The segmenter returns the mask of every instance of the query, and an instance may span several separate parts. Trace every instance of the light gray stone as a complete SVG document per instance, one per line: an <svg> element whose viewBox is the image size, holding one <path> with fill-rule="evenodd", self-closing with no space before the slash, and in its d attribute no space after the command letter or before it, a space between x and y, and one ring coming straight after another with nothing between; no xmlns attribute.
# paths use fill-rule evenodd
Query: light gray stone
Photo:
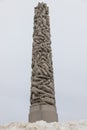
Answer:
<svg viewBox="0 0 87 130"><path fill-rule="evenodd" d="M34 105L36 106L32 106L30 107L30 111L29 118L30 122L35 122L41 120L49 122L53 122L58 121L58 116L57 115L55 106L49 105Z"/></svg>
<svg viewBox="0 0 87 130"><path fill-rule="evenodd" d="M29 121L33 121L42 120L42 119L49 122L52 121L57 121L56 105L55 98L54 80L53 73L52 55L51 47L50 32L49 12L49 8L48 7L45 3L41 2L43 3L38 3L38 5L39 6L35 7L34 26L33 41L32 59L32 69L31 86L31 94L30 101L31 105L30 110ZM46 108L47 109L43 111L43 104ZM38 108L38 110L34 112L35 107L36 108ZM54 109L56 111L51 111ZM49 117L47 116L48 114L49 116Z"/></svg>

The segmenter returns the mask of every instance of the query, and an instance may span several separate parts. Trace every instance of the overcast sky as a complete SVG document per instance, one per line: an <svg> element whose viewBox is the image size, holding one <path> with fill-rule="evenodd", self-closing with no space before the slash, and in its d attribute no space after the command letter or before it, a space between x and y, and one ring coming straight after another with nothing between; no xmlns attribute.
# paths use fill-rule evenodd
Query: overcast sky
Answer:
<svg viewBox="0 0 87 130"><path fill-rule="evenodd" d="M83 119L87 119L87 1L85 0L44 0L48 5L50 9L50 19L51 29L52 51L53 56L54 74L55 80L56 102L57 110L60 122L61 121L78 120ZM33 31L33 26L34 8L40 0L0 0L0 124L3 124L11 122L27 122L28 120L29 107L30 103L29 98L30 98L30 94L31 72L32 43L33 41L32 37Z"/></svg>

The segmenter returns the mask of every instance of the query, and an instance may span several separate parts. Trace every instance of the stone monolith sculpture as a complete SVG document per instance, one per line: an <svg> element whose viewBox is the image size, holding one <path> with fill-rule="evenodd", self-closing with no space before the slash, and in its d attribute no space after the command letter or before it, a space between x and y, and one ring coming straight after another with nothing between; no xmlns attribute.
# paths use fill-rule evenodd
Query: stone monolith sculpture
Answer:
<svg viewBox="0 0 87 130"><path fill-rule="evenodd" d="M35 7L34 26L33 41L32 59L32 69L31 86L31 91L30 104L31 102L29 117L29 122L34 122L39 120L43 120L49 122L58 121L58 118L56 108L55 98L54 81L53 74L52 57L51 46L50 31L49 14L49 10L48 6L44 3L38 3L38 5L39 6Z"/></svg>

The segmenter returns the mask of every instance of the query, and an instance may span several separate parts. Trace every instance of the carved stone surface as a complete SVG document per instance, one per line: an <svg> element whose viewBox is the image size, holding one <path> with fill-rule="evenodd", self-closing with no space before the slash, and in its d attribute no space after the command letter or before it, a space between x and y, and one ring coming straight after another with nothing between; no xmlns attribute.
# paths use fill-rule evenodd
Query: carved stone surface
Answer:
<svg viewBox="0 0 87 130"><path fill-rule="evenodd" d="M32 70L31 87L31 96L30 101L32 106L33 105L45 104L54 105L55 107L55 99L54 82L53 73L52 60L51 47L50 32L49 15L49 9L46 4L42 3L38 3L38 5L39 6L35 7L34 26L33 41L32 59Z"/></svg>
<svg viewBox="0 0 87 130"><path fill-rule="evenodd" d="M33 122L37 121L42 120L49 122L58 121L58 117L56 108L55 99L54 82L53 74L52 57L51 47L50 32L49 14L49 10L48 6L45 3L41 2L43 3L38 3L38 5L39 6L35 7L34 26L33 41L32 58L32 69L31 86L31 94L30 101L31 103L30 108L30 112L28 118L29 118L29 122Z"/></svg>

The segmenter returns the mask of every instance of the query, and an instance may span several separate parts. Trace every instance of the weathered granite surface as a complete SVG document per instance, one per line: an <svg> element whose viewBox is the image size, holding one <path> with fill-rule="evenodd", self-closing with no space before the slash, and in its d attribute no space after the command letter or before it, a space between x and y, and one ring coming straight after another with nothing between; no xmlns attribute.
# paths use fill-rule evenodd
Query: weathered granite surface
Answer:
<svg viewBox="0 0 87 130"><path fill-rule="evenodd" d="M49 12L49 8L48 7L45 3L41 2L43 3L38 3L38 5L39 6L35 7L34 26L33 41L32 58L32 69L31 86L31 91L30 104L31 102L29 117L29 122L33 122L37 121L42 120L49 122L51 122L58 121L58 117L56 107L55 98L54 81L53 72L52 55L51 47L50 32Z"/></svg>
<svg viewBox="0 0 87 130"><path fill-rule="evenodd" d="M55 105L55 99L54 82L53 74L52 57L51 47L50 32L49 14L49 9L47 5L44 3L38 3L38 5L39 6L35 7L34 26L33 41L32 59L32 70L31 87L31 100L30 98L31 105L47 104L51 105Z"/></svg>

